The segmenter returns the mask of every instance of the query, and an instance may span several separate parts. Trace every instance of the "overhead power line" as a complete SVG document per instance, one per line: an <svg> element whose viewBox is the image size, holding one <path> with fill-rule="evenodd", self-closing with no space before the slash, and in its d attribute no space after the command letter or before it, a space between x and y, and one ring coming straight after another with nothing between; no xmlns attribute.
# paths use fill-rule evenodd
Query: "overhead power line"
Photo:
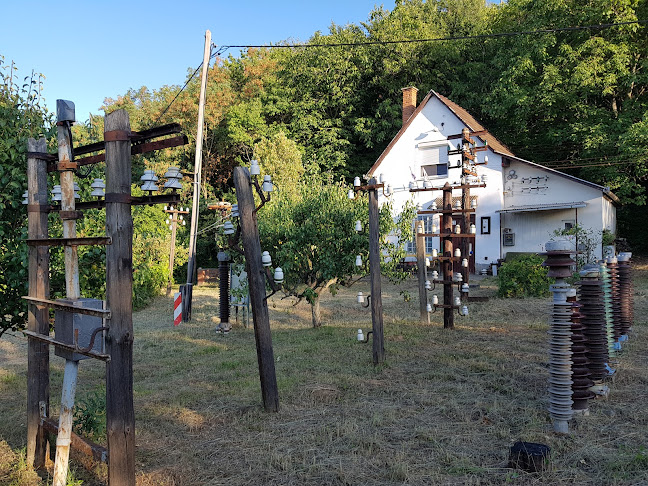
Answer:
<svg viewBox="0 0 648 486"><path fill-rule="evenodd" d="M622 22L581 26L576 26L560 28L542 29L527 31L521 31L501 33L471 35L467 36L453 36L433 38L417 39L408 39L358 42L340 43L312 44L292 44L258 45L223 45L219 47L219 54L223 53L229 49L234 48L302 48L328 47L352 47L378 45L421 43L462 40L495 38L541 34L585 30L600 30L618 26L647 23L648 19Z"/></svg>

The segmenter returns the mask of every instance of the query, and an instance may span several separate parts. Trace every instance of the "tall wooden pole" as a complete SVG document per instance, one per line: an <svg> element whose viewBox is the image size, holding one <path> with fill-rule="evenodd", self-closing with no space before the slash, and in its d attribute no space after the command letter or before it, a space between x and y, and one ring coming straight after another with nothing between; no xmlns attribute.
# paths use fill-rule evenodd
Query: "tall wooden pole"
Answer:
<svg viewBox="0 0 648 486"><path fill-rule="evenodd" d="M106 141L106 173L107 177L106 200L106 235L112 239L112 244L106 247L106 283L107 305L112 317L107 322L109 329L106 338L107 352L111 357L106 370L106 419L109 454L108 477L110 486L135 486L135 421L133 399L133 339L132 306L132 248L133 226L129 199L131 195L131 142L122 136L130 132L129 114L124 110L118 110L106 116L104 138L116 141Z"/></svg>
<svg viewBox="0 0 648 486"><path fill-rule="evenodd" d="M46 436L40 420L41 414L48 417L50 392L49 375L49 346L45 343L29 338L28 350L27 429L27 463L29 467L41 468L45 466L46 454ZM44 239L48 237L48 216L44 210L48 203L47 176L47 161L30 154L27 159L28 173L28 238L33 239ZM41 299L49 299L49 252L46 246L29 246L29 296ZM49 313L47 308L28 304L28 331L49 335ZM42 138L37 141L33 139L28 139L28 152L34 154L47 152L46 140Z"/></svg>
<svg viewBox="0 0 648 486"><path fill-rule="evenodd" d="M208 29L205 34L205 40L199 104L196 143L196 149L194 166L193 199L189 249L186 294L183 298L183 305L187 310L186 317L189 321L191 317L192 284L193 285L196 266L196 246L199 212L199 205L202 164L203 131L204 123L204 113L206 98L207 76L209 65L211 50L211 33Z"/></svg>
<svg viewBox="0 0 648 486"><path fill-rule="evenodd" d="M379 226L379 217L378 194L376 189L373 188L368 190L369 208L369 256L371 287L371 304L373 331L373 361L374 365L383 363L385 359L385 355L383 329L383 317L381 287L380 252L379 245L380 241ZM376 179L372 178L369 182L370 185L377 185Z"/></svg>
<svg viewBox="0 0 648 486"><path fill-rule="evenodd" d="M172 232L170 245L169 268L168 266L169 274L166 292L166 296L169 297L171 292L173 277L174 264L175 252L176 240L178 211L176 207L171 206L167 213L171 214L171 230Z"/></svg>
<svg viewBox="0 0 648 486"><path fill-rule="evenodd" d="M454 305L453 298L453 266L452 262L453 252L453 244L451 235L452 231L452 189L447 182L443 189L443 209L446 210L443 214L443 233L449 235L443 237L443 243L444 257L448 257L443 261L444 297L444 328L454 329L454 311L451 305Z"/></svg>
<svg viewBox="0 0 648 486"><path fill-rule="evenodd" d="M249 285L250 301L252 306L254 327L261 387L264 407L266 411L277 412L279 407L279 400L270 327L268 305L267 307L265 273L262 264L261 249L259 237L253 192L249 173L247 169L239 166L234 169L234 181L236 189L241 231L241 236L246 262Z"/></svg>
<svg viewBox="0 0 648 486"><path fill-rule="evenodd" d="M418 275L419 297L420 319L420 324L429 324L429 314L427 311L427 292L425 285L427 278L427 271L425 259L425 237L421 235L424 233L423 221L417 221L415 230L416 238L417 265Z"/></svg>
<svg viewBox="0 0 648 486"><path fill-rule="evenodd" d="M71 359L66 359L61 402L53 479L52 486L66 486L73 418L73 411L78 371L78 361ZM61 197L61 212L74 212L75 208L74 174L73 170L75 166L72 162L72 142L70 134L70 126L74 120L73 109L69 103L63 100L57 100L57 112L58 166L60 173ZM76 246L64 246L66 295L67 299L73 300L81 298L79 279L78 250ZM76 238L76 222L74 218L63 217L63 238Z"/></svg>

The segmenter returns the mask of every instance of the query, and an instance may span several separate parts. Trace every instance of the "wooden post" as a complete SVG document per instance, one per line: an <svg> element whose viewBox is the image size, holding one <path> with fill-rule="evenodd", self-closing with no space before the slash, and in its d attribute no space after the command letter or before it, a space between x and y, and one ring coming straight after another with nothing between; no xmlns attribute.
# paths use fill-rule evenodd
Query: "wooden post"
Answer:
<svg viewBox="0 0 648 486"><path fill-rule="evenodd" d="M385 359L383 328L383 319L381 285L380 255L379 242L380 244L379 224L379 218L378 195L376 188L368 190L369 208L369 255L371 290L371 304L373 331L373 361L374 365L383 363ZM376 179L372 178L369 182L370 185L377 185Z"/></svg>
<svg viewBox="0 0 648 486"><path fill-rule="evenodd" d="M427 311L428 298L427 300L427 289L424 287L427 279L427 270L425 258L425 237L421 236L424 231L424 226L422 221L417 221L415 230L416 238L417 265L418 273L419 295L420 321L421 325L429 324L429 314Z"/></svg>
<svg viewBox="0 0 648 486"><path fill-rule="evenodd" d="M28 347L27 430L27 463L29 467L41 468L45 466L46 454L46 436L40 420L41 416L49 417L49 398L50 394L49 373L49 345L34 339L29 339ZM28 192L28 238L33 239L44 239L48 237L48 217L45 211L48 201L46 161L30 155L27 160ZM29 246L29 296L41 299L49 299L49 252L46 246ZM49 335L49 313L47 307L28 304L28 331ZM46 140L42 138L37 141L33 139L28 139L28 153L47 153Z"/></svg>
<svg viewBox="0 0 648 486"><path fill-rule="evenodd" d="M78 361L71 359L66 359L59 422L53 478L52 482L53 486L65 486L67 478L73 419L73 412L78 372ZM63 100L57 100L57 114L59 118L57 126L58 156L61 192L61 210L73 212L75 208L74 176L72 160L72 142L69 129L74 117L59 108L68 104ZM78 250L76 246L64 246L66 295L67 299L73 300L81 298L79 279ZM76 219L63 218L63 238L76 238ZM60 119L61 115L66 115L66 119Z"/></svg>
<svg viewBox="0 0 648 486"><path fill-rule="evenodd" d="M209 64L211 49L211 33L208 29L205 34L205 40L200 93L197 129L195 161L194 164L194 181L192 210L187 277L187 286L188 288L183 297L183 319L189 321L191 318L192 288L196 269L196 245L199 211L199 202L200 192L202 161L203 130L204 120L204 110L206 99L207 75ZM187 300L184 299L186 295Z"/></svg>
<svg viewBox="0 0 648 486"><path fill-rule="evenodd" d="M172 232L170 245L169 268L169 274L166 292L166 296L169 297L171 292L173 277L176 239L178 210L172 206L168 212L171 216L171 230Z"/></svg>
<svg viewBox="0 0 648 486"><path fill-rule="evenodd" d="M454 309L448 306L454 305L453 298L453 284L451 283L453 278L453 267L451 259L453 256L453 244L451 236L443 237L443 244L444 256L449 258L445 259L443 263L443 277L444 281L450 281L450 283L444 283L444 319L444 328L450 329L454 328ZM452 210L452 189L447 182L443 189L443 210ZM443 228L442 233L450 235L452 232L452 214L447 211L443 213Z"/></svg>
<svg viewBox="0 0 648 486"><path fill-rule="evenodd" d="M279 401L267 302L265 297L266 291L265 273L261 261L261 250L252 187L248 170L239 166L234 169L234 181L236 189L242 242L246 261L249 286L250 299L252 307L255 336L263 402L266 411L277 412L279 407Z"/></svg>
<svg viewBox="0 0 648 486"><path fill-rule="evenodd" d="M109 453L108 478L110 486L135 486L135 423L133 399L133 373L132 274L132 246L133 226L129 198L131 194L131 142L120 135L131 132L128 114L125 110L118 110L105 117L105 134L112 132L114 141L106 141L106 235L112 239L112 244L106 247L106 283L107 305L111 312L111 319L106 322L109 328L106 338L107 352L111 357L106 370L106 410L107 438Z"/></svg>

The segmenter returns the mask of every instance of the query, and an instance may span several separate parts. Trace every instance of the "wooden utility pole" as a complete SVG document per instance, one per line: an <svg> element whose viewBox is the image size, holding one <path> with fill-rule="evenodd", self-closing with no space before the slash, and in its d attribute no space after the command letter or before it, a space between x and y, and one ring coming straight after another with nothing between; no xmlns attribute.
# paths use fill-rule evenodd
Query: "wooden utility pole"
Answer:
<svg viewBox="0 0 648 486"><path fill-rule="evenodd" d="M374 177L368 182L371 187L368 191L369 219L369 256L371 287L371 302L373 333L373 361L374 365L384 363L385 355L383 329L383 316L382 305L381 282L380 251L379 216L378 195L376 186L377 182Z"/></svg>
<svg viewBox="0 0 648 486"><path fill-rule="evenodd" d="M118 110L105 117L105 138L107 183L106 192L106 235L112 239L112 244L106 247L106 284L107 304L112 316L106 321L109 328L106 338L107 352L111 357L106 370L106 422L108 447L110 452L108 471L109 485L114 486L135 486L135 422L133 398L133 341L132 304L132 249L133 227L130 202L131 190L131 157L130 126L128 114L125 110Z"/></svg>
<svg viewBox="0 0 648 486"><path fill-rule="evenodd" d="M201 183L203 134L204 120L204 113L206 98L207 76L211 52L211 33L208 29L205 34L204 57L203 55L201 85L198 116L195 159L194 166L194 179L192 212L189 249L187 279L187 283L183 297L183 309L187 309L185 315L187 321L191 319L192 289L196 267L196 244L198 227L200 188Z"/></svg>
<svg viewBox="0 0 648 486"><path fill-rule="evenodd" d="M279 407L279 400L270 327L266 293L266 278L263 266L254 198L250 176L247 169L239 166L234 169L234 181L236 189L242 242L246 262L249 285L250 300L252 307L255 336L263 402L265 410L271 412L277 412Z"/></svg>
<svg viewBox="0 0 648 486"><path fill-rule="evenodd" d="M452 187L446 182L443 189L443 211L442 221L443 257L444 255L443 266L444 294L444 328L449 329L454 329L453 290L453 257L452 224Z"/></svg>
<svg viewBox="0 0 648 486"><path fill-rule="evenodd" d="M38 469L45 466L47 439L41 423L41 416L49 417L50 386L49 381L49 345L30 337L28 345L27 432L27 465ZM46 239L48 235L48 216L46 210L48 203L47 176L47 161L43 158L47 153L46 140L42 138L37 141L33 139L28 139L28 238L33 239ZM29 297L40 299L49 299L49 249L45 246L29 246ZM49 312L47 308L29 303L28 308L28 331L45 335L49 335Z"/></svg>
<svg viewBox="0 0 648 486"><path fill-rule="evenodd" d="M423 221L417 221L415 227L417 261L419 292L420 324L424 325L430 323L427 307L428 302L427 297L427 290L425 286L427 278L427 272L425 252L425 237L423 236L424 230Z"/></svg>

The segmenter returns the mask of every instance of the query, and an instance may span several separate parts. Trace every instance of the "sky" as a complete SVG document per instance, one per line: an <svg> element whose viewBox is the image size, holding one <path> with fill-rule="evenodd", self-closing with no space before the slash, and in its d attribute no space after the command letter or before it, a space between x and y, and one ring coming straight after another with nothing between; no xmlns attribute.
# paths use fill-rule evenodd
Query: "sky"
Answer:
<svg viewBox="0 0 648 486"><path fill-rule="evenodd" d="M0 53L6 65L14 61L22 78L33 71L45 75L43 95L49 111L55 111L56 99L66 99L75 102L77 121L88 121L89 113L98 114L105 98L115 98L141 86L154 90L166 85L183 85L189 71L193 71L202 61L206 29L211 31L213 43L217 45L264 45L289 39L304 42L316 31L327 32L331 23L342 25L366 21L374 7L382 5L387 11L394 8L394 0L327 0L323 1L265 0L186 0L182 2L139 0L124 1L70 0L66 2L42 1L21 2L9 0L2 7L3 24L0 30ZM238 50L231 50L227 53L238 54Z"/></svg>

